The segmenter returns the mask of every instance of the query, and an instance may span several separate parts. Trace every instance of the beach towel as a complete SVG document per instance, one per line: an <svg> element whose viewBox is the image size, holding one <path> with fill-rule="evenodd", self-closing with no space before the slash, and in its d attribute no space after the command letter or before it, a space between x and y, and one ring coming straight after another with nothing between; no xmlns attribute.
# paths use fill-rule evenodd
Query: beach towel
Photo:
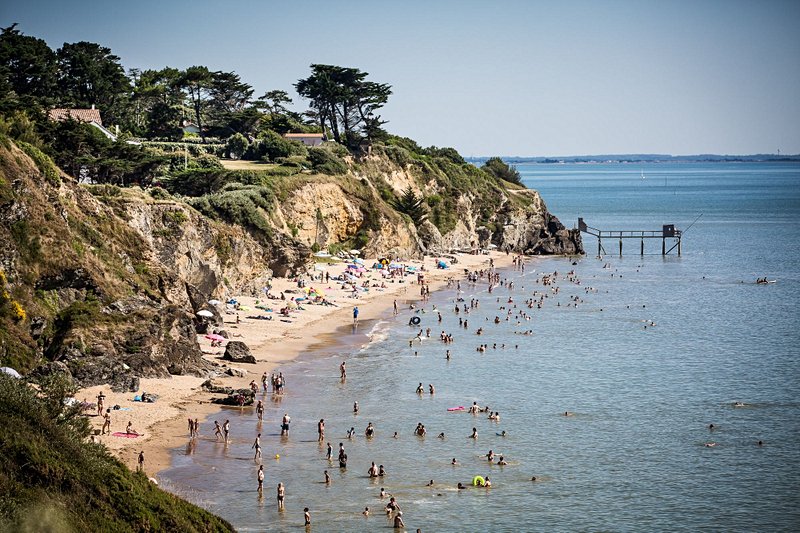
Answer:
<svg viewBox="0 0 800 533"><path fill-rule="evenodd" d="M122 432L116 432L111 434L116 437L129 438L136 438L142 436L142 435L137 434L133 434Z"/></svg>

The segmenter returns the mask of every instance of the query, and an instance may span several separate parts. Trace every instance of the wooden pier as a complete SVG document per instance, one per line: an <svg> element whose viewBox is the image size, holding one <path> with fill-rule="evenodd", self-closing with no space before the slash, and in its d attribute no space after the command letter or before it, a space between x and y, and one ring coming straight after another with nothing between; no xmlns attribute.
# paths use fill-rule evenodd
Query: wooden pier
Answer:
<svg viewBox="0 0 800 533"><path fill-rule="evenodd" d="M623 241L626 239L636 239L640 240L640 254L644 256L644 245L645 239L662 239L661 255L664 256L677 249L677 255L681 256L681 245L682 231L677 229L671 224L667 225L663 225L661 230L628 230L614 231L602 230L588 226L582 218L578 218L578 227L580 231L596 237L598 242L598 256L608 255L603 246L603 240L611 241L618 240L620 258L623 254ZM672 245L668 250L667 245L668 238Z"/></svg>

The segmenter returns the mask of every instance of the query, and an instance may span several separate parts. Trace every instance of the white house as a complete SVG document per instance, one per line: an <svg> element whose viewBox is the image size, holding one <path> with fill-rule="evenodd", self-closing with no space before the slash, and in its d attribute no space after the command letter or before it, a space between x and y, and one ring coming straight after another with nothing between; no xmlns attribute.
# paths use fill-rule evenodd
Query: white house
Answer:
<svg viewBox="0 0 800 533"><path fill-rule="evenodd" d="M324 137L322 133L287 133L283 135L285 139L302 142L304 145L312 147L320 146L324 142Z"/></svg>

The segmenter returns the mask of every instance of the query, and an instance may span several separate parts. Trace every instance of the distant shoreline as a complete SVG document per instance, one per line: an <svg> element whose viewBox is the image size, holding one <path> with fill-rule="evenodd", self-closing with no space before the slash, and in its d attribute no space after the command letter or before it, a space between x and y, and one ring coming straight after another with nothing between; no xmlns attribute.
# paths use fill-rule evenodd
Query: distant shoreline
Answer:
<svg viewBox="0 0 800 533"><path fill-rule="evenodd" d="M677 156L658 154L609 154L605 155L542 156L502 156L503 160L510 164L630 164L691 163L779 163L783 162L794 163L800 162L800 154L794 155L763 154L741 155L723 155L709 154ZM465 157L466 162L478 165L483 164L490 156Z"/></svg>

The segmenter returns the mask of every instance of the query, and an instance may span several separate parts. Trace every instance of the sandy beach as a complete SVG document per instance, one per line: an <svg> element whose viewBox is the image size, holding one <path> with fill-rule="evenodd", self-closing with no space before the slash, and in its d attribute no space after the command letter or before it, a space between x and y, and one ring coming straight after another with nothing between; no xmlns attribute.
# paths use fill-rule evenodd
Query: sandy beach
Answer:
<svg viewBox="0 0 800 533"><path fill-rule="evenodd" d="M286 302L261 299L259 303L269 305L275 312L267 313L255 307L258 298L230 294L246 309L239 312L239 324L235 314L223 314L224 328L232 340L244 341L257 360L256 364L233 364L220 360L226 346L213 347L203 334L197 337L206 359L213 364L245 370L245 377L228 377L215 379L216 384L238 388L246 387L253 380L260 384L260 377L264 372L271 373L280 365L291 361L312 346L317 345L340 327L352 323L352 309L358 305L361 320L377 318L391 309L395 300L403 304L421 298L416 274L409 274L402 280L383 280L379 272L369 267L361 279L380 286L361 292L356 299L332 279L328 282L310 281L310 275L325 272L316 270L298 279L306 279L306 287L320 288L335 306L301 304L302 310L293 310L288 317L281 317L277 311ZM113 453L131 468L135 468L139 451L145 451L145 471L154 476L171 465L171 450L184 444L188 436L188 418L203 420L221 407L209 401L216 395L200 390L205 378L189 376L173 376L165 379L142 379L138 393L126 392L122 393L112 392L108 386L98 386L81 389L75 397L93 403L101 390L105 396L105 407L119 405L121 410L112 410L111 432L124 432L128 422L142 436L135 438L118 437L106 434L96 436ZM448 279L462 279L465 268L471 271L488 268L491 259L496 267L510 266L513 256L494 251L487 255L458 254L457 263L446 269L436 268L438 258L432 257L403 263L423 273L431 292L446 284ZM273 278L270 294L277 295L283 292L287 300L305 295L295 279ZM347 268L346 262L319 264L333 279ZM134 402L133 397L143 391L158 395L159 399L153 403ZM99 430L103 424L101 416L93 416L92 425ZM271 320L246 317L259 315L272 316ZM368 268L375 260L367 258L364 262ZM201 433L209 433L209 428L201 426Z"/></svg>

